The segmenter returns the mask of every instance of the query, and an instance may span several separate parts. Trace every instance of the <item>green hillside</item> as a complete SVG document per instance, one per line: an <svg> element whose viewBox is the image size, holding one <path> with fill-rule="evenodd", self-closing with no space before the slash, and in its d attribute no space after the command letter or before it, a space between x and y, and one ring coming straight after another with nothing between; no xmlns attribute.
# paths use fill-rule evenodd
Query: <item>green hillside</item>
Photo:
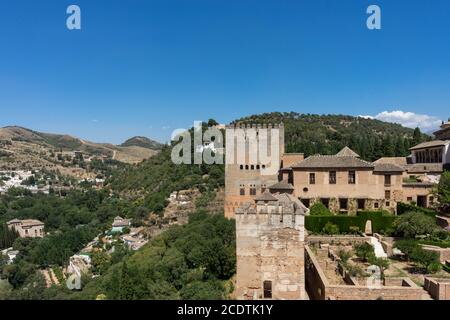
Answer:
<svg viewBox="0 0 450 320"><path fill-rule="evenodd" d="M348 146L359 154L364 160L373 161L381 157L398 156L409 156L409 148L423 141L430 139L427 135L421 133L419 129L406 128L398 124L383 122L378 120L342 115L324 115L302 114L293 112L287 113L275 112L249 116L236 120L235 123L259 123L263 124L274 123L285 123L285 152L303 152L307 156L314 154L335 154L345 146Z"/></svg>
<svg viewBox="0 0 450 320"><path fill-rule="evenodd" d="M431 138L421 133L418 129L414 130L397 124L388 123L376 120L339 115L312 115L293 113L281 113L277 112L251 116L237 120L234 122L249 123L285 123L286 152L303 152L306 156L317 153L324 154L334 154L347 145L361 155L363 159L372 161L384 156L407 156L409 147ZM145 206L154 211L162 211L165 205L165 200L172 191L195 187L203 191L212 191L216 188L224 185L224 165L174 165L170 158L172 146L164 146L160 153L136 166L130 167L123 171L114 175L108 182L109 186L115 191L139 199L141 205Z"/></svg>

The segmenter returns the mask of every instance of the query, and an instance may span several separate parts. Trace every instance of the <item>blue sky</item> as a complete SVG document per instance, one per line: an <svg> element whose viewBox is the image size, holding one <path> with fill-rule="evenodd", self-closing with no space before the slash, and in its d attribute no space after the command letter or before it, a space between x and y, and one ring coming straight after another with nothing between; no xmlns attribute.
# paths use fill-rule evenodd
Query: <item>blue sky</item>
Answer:
<svg viewBox="0 0 450 320"><path fill-rule="evenodd" d="M131 136L142 135L166 141L173 129L191 127L194 120L213 118L224 123L245 115L274 111L293 111L305 113L330 113L377 116L382 119L408 123L420 121L425 131L450 116L450 4L449 0L417 1L310 0L306 1L218 0L74 0L70 1L56 0L0 0L0 126L16 124L42 131L66 133L95 141L119 143ZM66 27L66 7L71 4L80 5L82 13L82 31L69 31ZM380 5L382 12L382 30L371 31L366 28L366 8L371 4ZM394 114L381 112L402 111Z"/></svg>

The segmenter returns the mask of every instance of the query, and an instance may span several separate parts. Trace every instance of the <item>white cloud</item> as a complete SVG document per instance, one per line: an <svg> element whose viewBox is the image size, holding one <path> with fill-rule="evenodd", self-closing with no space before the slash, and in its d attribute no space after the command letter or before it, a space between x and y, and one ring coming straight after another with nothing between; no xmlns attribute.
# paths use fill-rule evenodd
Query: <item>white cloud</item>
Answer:
<svg viewBox="0 0 450 320"><path fill-rule="evenodd" d="M397 123L410 128L420 127L422 131L427 131L436 129L441 125L441 121L438 117L422 114L418 114L411 112L406 112L398 110L394 111L384 111L374 116L366 115L362 115L359 117L365 118L381 120L386 122Z"/></svg>
<svg viewBox="0 0 450 320"><path fill-rule="evenodd" d="M96 119L92 119L94 120L90 120L95 123L99 122L100 121Z"/></svg>

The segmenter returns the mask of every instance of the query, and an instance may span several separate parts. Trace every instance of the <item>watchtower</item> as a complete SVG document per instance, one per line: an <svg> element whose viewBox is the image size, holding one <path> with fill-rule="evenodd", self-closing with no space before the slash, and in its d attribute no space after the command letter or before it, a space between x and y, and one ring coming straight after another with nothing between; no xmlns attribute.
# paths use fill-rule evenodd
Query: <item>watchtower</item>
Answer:
<svg viewBox="0 0 450 320"><path fill-rule="evenodd" d="M284 154L284 124L233 124L226 126L226 146L227 152L225 164L225 202L224 209L226 218L234 218L235 209L247 203L252 203L254 198L267 190L267 187L278 182L278 178L281 158ZM269 172L269 165L263 162L260 155L264 154L272 159ZM272 157L272 147L278 148L278 157ZM234 148L232 154L233 158L230 158L230 153L228 148ZM243 152L245 156L240 157L239 152Z"/></svg>

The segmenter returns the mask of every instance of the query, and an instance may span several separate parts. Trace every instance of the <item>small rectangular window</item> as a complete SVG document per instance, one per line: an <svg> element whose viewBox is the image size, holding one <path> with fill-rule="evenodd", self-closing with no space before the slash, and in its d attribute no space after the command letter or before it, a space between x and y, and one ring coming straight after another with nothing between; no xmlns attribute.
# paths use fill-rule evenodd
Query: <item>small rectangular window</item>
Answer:
<svg viewBox="0 0 450 320"><path fill-rule="evenodd" d="M329 174L329 184L336 184L336 171L330 171Z"/></svg>
<svg viewBox="0 0 450 320"><path fill-rule="evenodd" d="M322 198L321 201L324 206L329 209L329 198Z"/></svg>
<svg viewBox="0 0 450 320"><path fill-rule="evenodd" d="M385 200L390 200L391 198L391 191L390 190L386 190L385 193Z"/></svg>
<svg viewBox="0 0 450 320"><path fill-rule="evenodd" d="M264 281L263 285L264 293L264 299L272 299L272 281Z"/></svg>
<svg viewBox="0 0 450 320"><path fill-rule="evenodd" d="M355 184L356 182L356 172L354 171L349 171L348 174L348 183L351 184Z"/></svg>
<svg viewBox="0 0 450 320"><path fill-rule="evenodd" d="M339 199L340 207L341 210L347 210L348 208L348 199Z"/></svg>
<svg viewBox="0 0 450 320"><path fill-rule="evenodd" d="M245 195L245 188L241 187L240 190L240 195L243 196Z"/></svg>
<svg viewBox="0 0 450 320"><path fill-rule="evenodd" d="M385 175L384 178L384 184L387 185L391 185L391 175Z"/></svg>
<svg viewBox="0 0 450 320"><path fill-rule="evenodd" d="M256 196L256 188L255 187L251 187L250 190L250 195L254 196L255 194Z"/></svg>
<svg viewBox="0 0 450 320"><path fill-rule="evenodd" d="M309 183L311 184L315 184L315 173L310 173L309 178Z"/></svg>
<svg viewBox="0 0 450 320"><path fill-rule="evenodd" d="M358 210L364 210L365 208L365 199L358 199Z"/></svg>

